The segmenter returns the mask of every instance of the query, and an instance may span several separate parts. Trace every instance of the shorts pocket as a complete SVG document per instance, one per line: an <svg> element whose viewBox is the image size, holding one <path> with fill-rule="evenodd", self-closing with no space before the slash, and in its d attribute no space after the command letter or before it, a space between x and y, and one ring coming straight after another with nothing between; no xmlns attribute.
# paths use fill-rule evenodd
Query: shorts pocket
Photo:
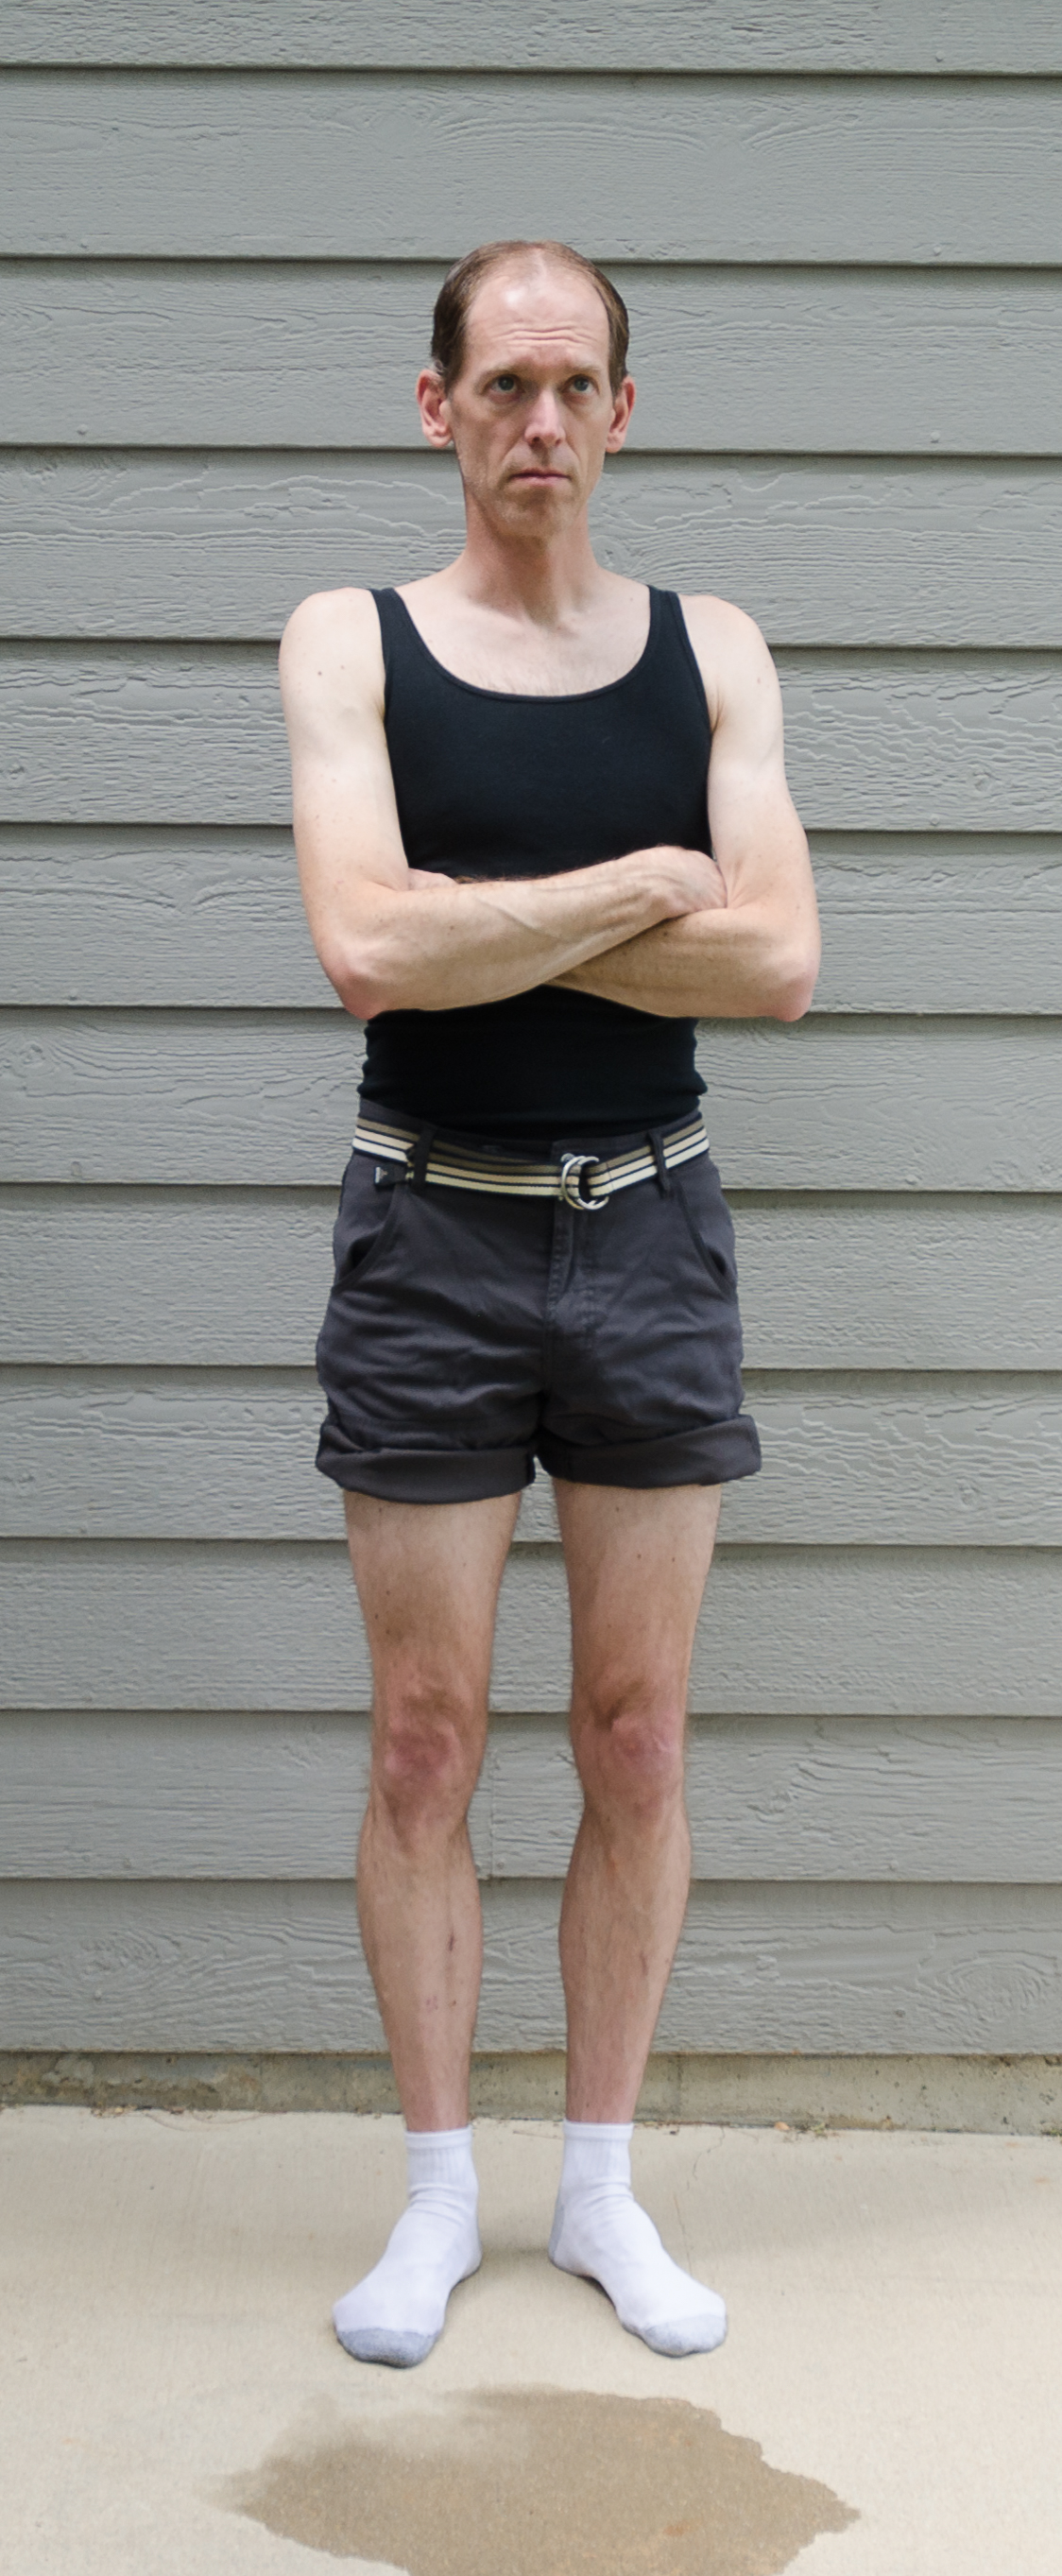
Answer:
<svg viewBox="0 0 1062 2576"><path fill-rule="evenodd" d="M705 1271L719 1294L734 1301L737 1295L737 1275L732 1221L714 1167L706 1158L700 1159L688 1170L672 1174L673 1193L681 1207L691 1241Z"/></svg>
<svg viewBox="0 0 1062 2576"><path fill-rule="evenodd" d="M355 1151L343 1177L339 1209L333 1233L334 1278L332 1294L341 1294L348 1288L360 1282L381 1255L397 1227L406 1189L404 1180L390 1178L377 1185L372 1159Z"/></svg>

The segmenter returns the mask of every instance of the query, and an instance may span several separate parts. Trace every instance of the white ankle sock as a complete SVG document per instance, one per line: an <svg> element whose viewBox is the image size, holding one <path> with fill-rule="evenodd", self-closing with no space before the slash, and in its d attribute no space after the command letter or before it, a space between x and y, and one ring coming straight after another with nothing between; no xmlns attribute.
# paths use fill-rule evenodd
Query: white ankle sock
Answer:
<svg viewBox="0 0 1062 2576"><path fill-rule="evenodd" d="M333 2310L334 2329L345 2350L357 2359L408 2368L424 2359L441 2333L450 2291L478 2268L483 2256L476 2222L478 2187L472 2155L471 2126L459 2130L406 2134L409 2201L378 2264Z"/></svg>
<svg viewBox="0 0 1062 2576"><path fill-rule="evenodd" d="M561 2269L596 2280L611 2299L621 2323L657 2352L671 2357L709 2351L721 2343L727 2331L724 2301L672 2261L647 2213L633 2199L630 2177L631 2126L565 2122L562 2174L549 2249L550 2259Z"/></svg>

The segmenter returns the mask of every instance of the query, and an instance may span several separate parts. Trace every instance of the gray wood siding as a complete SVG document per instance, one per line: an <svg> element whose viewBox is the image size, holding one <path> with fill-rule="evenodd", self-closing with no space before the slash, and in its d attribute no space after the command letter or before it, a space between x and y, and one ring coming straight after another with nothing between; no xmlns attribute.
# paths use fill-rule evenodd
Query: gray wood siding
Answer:
<svg viewBox="0 0 1062 2576"><path fill-rule="evenodd" d="M166 1367L178 1349L185 1366L277 1369L309 1365L316 1320L330 1281L334 1189L96 1188L86 1184L0 1188L0 1357L12 1363ZM774 1194L768 1198L731 1190L741 1243L742 1310L749 1363L754 1369L1062 1370L1062 1200L1056 1195Z"/></svg>
<svg viewBox="0 0 1062 2576"><path fill-rule="evenodd" d="M702 1035L699 1051L710 1133L728 1185L738 1188L1049 1191L1062 1189L1062 1023L977 1018L822 1016L791 1028L772 1023L718 1023ZM340 1013L83 1012L70 1009L5 1014L0 1069L9 1114L3 1178L26 1180L327 1184L347 1160L362 1053L360 1032Z"/></svg>
<svg viewBox="0 0 1062 2576"><path fill-rule="evenodd" d="M0 770L9 822L282 823L290 811L290 781L277 701L275 647L236 644L10 643L0 644L0 684L5 706L5 738ZM793 791L811 830L1056 830L1059 816L1058 740L1062 729L1062 652L950 653L784 648L776 655L786 696Z"/></svg>
<svg viewBox="0 0 1062 2576"><path fill-rule="evenodd" d="M765 0L762 7L574 0L161 2L7 0L0 17L0 469L5 527L0 770L0 2046L84 2049L379 2049L349 1888L367 1754L368 1669L332 1491L314 1476L313 1346L362 1049L312 957L295 894L274 645L291 605L312 587L402 579L447 559L461 524L454 468L421 450L410 388L446 260L492 231L560 230L609 263L631 305L639 396L632 448L608 470L594 509L603 560L664 583L733 594L762 622L782 669L792 782L812 837L827 949L814 1015L799 1027L721 1025L700 1035L710 1129L738 1222L749 1402L765 1439L762 1477L730 1491L693 1668L690 1779L696 1882L660 2045L709 2051L1062 2052L1062 1019L1062 268L1062 36L1057 11L978 0ZM487 1917L481 2048L549 2048L563 2035L555 1917L578 1805L565 1735L565 1596L548 1481L525 1497L499 1615L492 1736L471 1822Z"/></svg>
<svg viewBox="0 0 1062 2576"><path fill-rule="evenodd" d="M0 255L427 260L456 256L467 236L471 166L480 238L535 235L548 226L608 261L838 263L1056 266L1062 204L1062 84L867 80L702 79L655 75L515 81L505 70L468 77L372 73L348 75L172 73L164 84L153 74L10 71L0 101ZM394 187L395 170L431 170L431 186Z"/></svg>
<svg viewBox="0 0 1062 2576"><path fill-rule="evenodd" d="M368 1770L368 1719L364 1715L75 1710L48 1714L11 1711L0 1722L6 1801L0 1820L0 1872L15 1879L350 1880ZM690 1745L689 1801L696 1877L717 1882L764 1880L1055 1884L1058 1874L1057 1812L1062 1790L1062 1742L1055 1720L871 1719L839 1717L695 1720ZM472 1846L483 1878L555 1879L580 1819L577 1781L563 1721L525 1715L495 1720L471 1814Z"/></svg>
<svg viewBox="0 0 1062 2576"><path fill-rule="evenodd" d="M0 1384L0 1535L58 1537L335 1538L342 1528L340 1496L325 1479L307 1474L322 1406L313 1371L164 1369L132 1376L126 1367L10 1370ZM760 1477L738 1484L725 1496L723 1538L743 1544L1058 1545L1062 1543L1062 1379L1056 1374L918 1376L863 1372L857 1382L820 1371L809 1381L746 1371L746 1398L760 1429L765 1455ZM545 1482L523 1514L534 1534L556 1535Z"/></svg>
<svg viewBox="0 0 1062 2576"><path fill-rule="evenodd" d="M1058 1566L1053 1549L859 1546L721 1546L695 1648L690 1690L693 1713L1062 1715L1062 1662L1058 1654ZM7 1647L3 1699L16 1708L81 1706L324 1709L366 1706L369 1686L367 1655L352 1601L345 1549L318 1541L22 1540L9 1542L0 1561L0 1608ZM493 1705L501 1712L565 1712L569 1685L565 1584L556 1550L543 1545L515 1548L503 1583L493 1673Z"/></svg>
<svg viewBox="0 0 1062 2576"><path fill-rule="evenodd" d="M1015 0L1002 19L996 0L896 0L886 14L877 0L759 0L754 11L736 0L655 0L611 0L607 10L585 8L579 0L425 0L356 0L314 0L313 7L292 8L289 0L243 0L236 12L223 0L157 0L148 14L133 0L4 0L0 12L0 63L45 64L353 68L530 69L725 71L1049 74L1062 72L1062 36L1055 11L1042 0Z"/></svg>
<svg viewBox="0 0 1062 2576"><path fill-rule="evenodd" d="M1054 2053L1060 2007L1057 1890L1035 1886L955 1888L769 1883L696 1886L658 2033L663 2048L737 2050L790 2051ZM199 1884L20 1882L0 1884L0 1934L5 1956L9 2047L39 2046L42 2028L52 2048L255 2049L264 2025L276 2050L379 2049L383 2039L359 1947L352 1888L303 1882ZM485 1886L485 1976L476 2043L486 2049L556 2047L564 2022L555 1937L559 1891L538 1883L491 1881Z"/></svg>
<svg viewBox="0 0 1062 2576"><path fill-rule="evenodd" d="M247 1008L340 1007L308 943L289 835L270 827L239 830L27 825L0 829L0 1002L5 1005ZM1055 1010L1062 943L1062 837L1049 834L933 834L893 834L811 834L825 949L816 1007L841 1012L1049 1015Z"/></svg>
<svg viewBox="0 0 1062 2576"><path fill-rule="evenodd" d="M591 508L598 551L614 567L686 590L736 590L778 647L789 645L1056 647L1062 645L1062 477L1052 462L914 459L668 458L626 453L609 461ZM292 605L311 587L376 579L381 561L402 581L446 561L461 544L460 487L449 458L401 454L151 453L113 449L92 456L13 448L0 452L7 633L32 637L244 638L253 642L278 634Z"/></svg>
<svg viewBox="0 0 1062 2576"><path fill-rule="evenodd" d="M1057 271L912 269L648 268L612 263L631 312L641 383L631 452L1057 458L1062 385L1062 282ZM6 443L101 446L420 450L410 380L427 346L431 308L446 265L344 263L106 261L83 260L9 260L0 271L0 331L9 363L0 384L0 438Z"/></svg>

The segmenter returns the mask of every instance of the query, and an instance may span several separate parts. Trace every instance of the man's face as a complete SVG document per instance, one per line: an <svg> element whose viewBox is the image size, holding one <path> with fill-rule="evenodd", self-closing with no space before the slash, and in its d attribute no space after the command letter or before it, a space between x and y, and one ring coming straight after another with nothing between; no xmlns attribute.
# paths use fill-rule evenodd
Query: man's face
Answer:
<svg viewBox="0 0 1062 2576"><path fill-rule="evenodd" d="M434 445L454 442L467 495L501 532L541 542L560 533L585 506L599 477L605 454L622 446L635 391L629 377L616 396L610 387L608 322L604 306L590 282L563 268L542 263L532 268L511 266L492 271L478 292L467 316L464 364L448 395L440 396L436 379L424 375L418 388L425 428Z"/></svg>

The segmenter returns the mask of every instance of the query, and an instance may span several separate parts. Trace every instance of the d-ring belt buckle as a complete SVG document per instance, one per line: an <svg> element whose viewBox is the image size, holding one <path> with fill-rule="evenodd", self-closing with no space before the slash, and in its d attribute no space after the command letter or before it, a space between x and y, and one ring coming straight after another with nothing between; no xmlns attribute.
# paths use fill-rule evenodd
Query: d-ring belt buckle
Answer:
<svg viewBox="0 0 1062 2576"><path fill-rule="evenodd" d="M583 1175L589 1170L597 1170L601 1157L589 1154L568 1153L561 1158L558 1194L562 1202L585 1212L601 1212L606 1204L605 1196L594 1197L584 1194Z"/></svg>

